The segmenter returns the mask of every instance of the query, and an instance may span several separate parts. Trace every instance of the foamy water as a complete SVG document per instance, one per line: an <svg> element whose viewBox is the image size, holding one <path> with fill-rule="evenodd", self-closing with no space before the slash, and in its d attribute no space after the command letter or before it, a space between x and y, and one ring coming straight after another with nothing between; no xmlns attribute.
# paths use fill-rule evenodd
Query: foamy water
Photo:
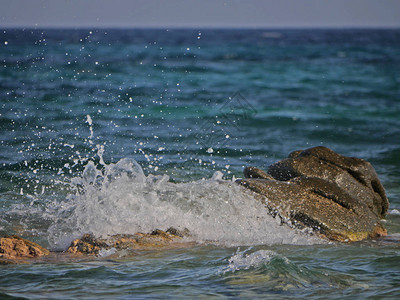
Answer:
<svg viewBox="0 0 400 300"><path fill-rule="evenodd" d="M272 258L279 256L275 251L269 250L259 250L252 253L247 253L251 248L243 251L237 250L236 254L232 255L228 260L229 264L224 268L222 269L222 273L235 272L241 270L247 270L251 268L255 268L260 266L265 265L270 262ZM284 259L288 262L287 258Z"/></svg>
<svg viewBox="0 0 400 300"><path fill-rule="evenodd" d="M88 162L81 176L73 179L72 183L76 189L76 194L70 195L66 201L62 201L55 210L56 223L48 228L50 245L58 249L65 249L72 239L80 236L85 233L92 233L96 236L103 237L115 234L132 234L138 232L150 232L155 229L165 230L170 227L189 230L191 235L189 239L198 242L209 242L227 245L282 244L309 244L321 241L281 224L280 219L272 217L262 202L254 198L253 193L240 186L231 180L223 180L223 174L218 171L209 179L182 183L171 183L167 175L145 175L139 164L134 160L125 158L114 164L104 164L100 151L100 163L97 167L92 160Z"/></svg>

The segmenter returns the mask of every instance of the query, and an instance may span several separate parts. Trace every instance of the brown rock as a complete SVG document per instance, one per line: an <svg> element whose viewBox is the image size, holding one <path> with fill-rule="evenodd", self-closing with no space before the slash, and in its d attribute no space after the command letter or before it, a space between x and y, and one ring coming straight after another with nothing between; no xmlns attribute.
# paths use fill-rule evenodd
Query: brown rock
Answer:
<svg viewBox="0 0 400 300"><path fill-rule="evenodd" d="M102 249L108 249L110 248L106 241L102 239L96 239L93 235L89 234L84 234L81 239L77 239L72 242L70 246L67 250L67 252L76 254L81 253L89 254L90 255L98 255L99 251Z"/></svg>
<svg viewBox="0 0 400 300"><path fill-rule="evenodd" d="M363 201L380 219L386 215L389 205L384 189L374 169L370 163L362 159L343 156L325 147L320 146L301 151L296 151L291 153L288 158L274 164L268 168L268 173L274 178L278 180L285 181L298 177L314 177L329 181L334 182L341 188L354 198L363 199Z"/></svg>
<svg viewBox="0 0 400 300"><path fill-rule="evenodd" d="M132 234L117 234L105 239L96 238L90 234L86 234L80 239L75 239L67 250L67 252L75 254L99 255L101 250L109 250L113 248L117 250L127 249L132 250L148 250L172 247L179 245L184 235L187 236L187 231L181 231L171 228L166 231L164 231L157 229L149 234L140 233Z"/></svg>
<svg viewBox="0 0 400 300"><path fill-rule="evenodd" d="M35 258L47 255L51 253L46 249L35 243L24 239L20 237L14 235L12 236L0 238L0 258L5 259Z"/></svg>
<svg viewBox="0 0 400 300"><path fill-rule="evenodd" d="M385 215L389 204L383 188L371 164L361 159L342 156L325 147L316 147L307 150L292 152L289 158L276 163L269 167L267 175L255 176L238 181L243 185L263 196L266 205L273 215L277 215L284 221L299 227L310 227L331 239L341 241L357 241L372 237L386 235L386 231L380 223L380 219ZM251 174L263 174L256 168L251 168ZM245 177L249 177L249 171L245 171Z"/></svg>
<svg viewBox="0 0 400 300"><path fill-rule="evenodd" d="M245 178L251 178L268 179L274 179L272 176L258 168L254 167L246 167L244 170L244 174Z"/></svg>

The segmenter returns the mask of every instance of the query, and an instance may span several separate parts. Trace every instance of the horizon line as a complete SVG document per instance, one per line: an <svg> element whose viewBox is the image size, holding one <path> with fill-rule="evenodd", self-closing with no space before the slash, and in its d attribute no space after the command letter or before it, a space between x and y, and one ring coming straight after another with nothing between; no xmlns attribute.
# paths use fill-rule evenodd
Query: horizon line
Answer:
<svg viewBox="0 0 400 300"><path fill-rule="evenodd" d="M135 30L139 29L160 30L237 30L348 30L400 30L400 26L384 26L380 25L378 26L374 25L368 26L340 25L332 25L312 26L308 25L302 26L275 26L277 25L269 26L197 26L178 26L180 25L168 26L163 25L157 26L138 26L112 25L104 26L88 25L78 26L62 25L40 26L31 25L27 26L21 25L5 26L3 27L0 23L0 30L11 30L15 29L26 30L32 30L57 29L61 30L65 29L72 30L83 30L87 29L96 30L109 30L113 29L120 30Z"/></svg>

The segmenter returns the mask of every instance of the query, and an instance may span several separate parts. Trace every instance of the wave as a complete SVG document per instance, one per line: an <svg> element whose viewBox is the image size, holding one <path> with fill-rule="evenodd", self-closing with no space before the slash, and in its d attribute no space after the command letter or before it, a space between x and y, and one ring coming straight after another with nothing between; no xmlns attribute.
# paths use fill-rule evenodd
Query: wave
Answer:
<svg viewBox="0 0 400 300"><path fill-rule="evenodd" d="M133 234L137 232L150 232L155 229L165 230L171 226L181 230L188 229L192 240L200 243L209 242L226 245L293 244L310 244L318 242L317 238L288 227L270 215L262 202L254 198L253 193L236 184L234 180L224 180L222 173L218 171L209 179L180 183L171 183L167 175L145 175L140 165L132 159L125 158L116 163L106 164L101 157L97 166L93 161L88 162L81 176L73 178L71 182L77 193L69 195L65 201L57 202L52 209L54 222L48 229L49 244L54 248L64 250L73 239L85 233L91 233L100 238L115 234Z"/></svg>
<svg viewBox="0 0 400 300"><path fill-rule="evenodd" d="M344 276L333 271L323 271L317 268L312 268L298 261L293 261L275 251L262 249L258 250L251 247L241 252L239 248L236 253L226 260L228 264L220 269L218 273L224 281L231 285L252 285L273 290L277 292L288 291L296 291L297 294L299 289L304 288L309 289L310 287L314 288L318 286L326 288L334 287L339 289L354 286L354 278L348 276ZM251 289L245 292L252 293Z"/></svg>

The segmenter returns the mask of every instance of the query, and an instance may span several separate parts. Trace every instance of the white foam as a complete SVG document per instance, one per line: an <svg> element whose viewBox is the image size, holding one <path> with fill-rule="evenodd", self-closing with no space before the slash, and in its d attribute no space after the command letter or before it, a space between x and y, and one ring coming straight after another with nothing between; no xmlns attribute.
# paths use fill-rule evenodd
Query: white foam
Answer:
<svg viewBox="0 0 400 300"><path fill-rule="evenodd" d="M233 272L240 270L246 270L252 268L258 267L266 264L270 262L272 258L279 255L275 252L270 250L259 250L249 254L245 253L251 249L244 250L246 251L240 251L239 248L235 255L228 259L229 264L221 270L222 273Z"/></svg>
<svg viewBox="0 0 400 300"><path fill-rule="evenodd" d="M216 172L211 179L184 183L171 183L167 175L157 176L151 175L145 176L141 167L133 159L123 159L115 164L105 165L104 171L99 170L93 162L88 162L82 176L74 179L73 183L79 191L60 204L56 211L57 222L49 228L49 241L52 246L58 248L66 248L72 239L85 233L92 233L96 236L104 236L122 233L150 232L157 228L164 230L170 227L181 229L188 228L196 242L214 242L229 245L282 244L311 244L320 240L298 232L286 226L282 226L280 220L272 217L262 203L254 198L252 192L231 181L223 180L221 172Z"/></svg>
<svg viewBox="0 0 400 300"><path fill-rule="evenodd" d="M389 214L392 215L400 215L400 211L397 209L393 209L389 211Z"/></svg>
<svg viewBox="0 0 400 300"><path fill-rule="evenodd" d="M98 254L99 257L106 257L114 254L118 251L117 250L116 248L111 248L109 249L101 249Z"/></svg>
<svg viewBox="0 0 400 300"><path fill-rule="evenodd" d="M86 121L89 125L90 134L89 139L89 143L92 144L93 142L92 140L94 136L93 126L93 122L91 116L89 115L87 115L87 121Z"/></svg>

